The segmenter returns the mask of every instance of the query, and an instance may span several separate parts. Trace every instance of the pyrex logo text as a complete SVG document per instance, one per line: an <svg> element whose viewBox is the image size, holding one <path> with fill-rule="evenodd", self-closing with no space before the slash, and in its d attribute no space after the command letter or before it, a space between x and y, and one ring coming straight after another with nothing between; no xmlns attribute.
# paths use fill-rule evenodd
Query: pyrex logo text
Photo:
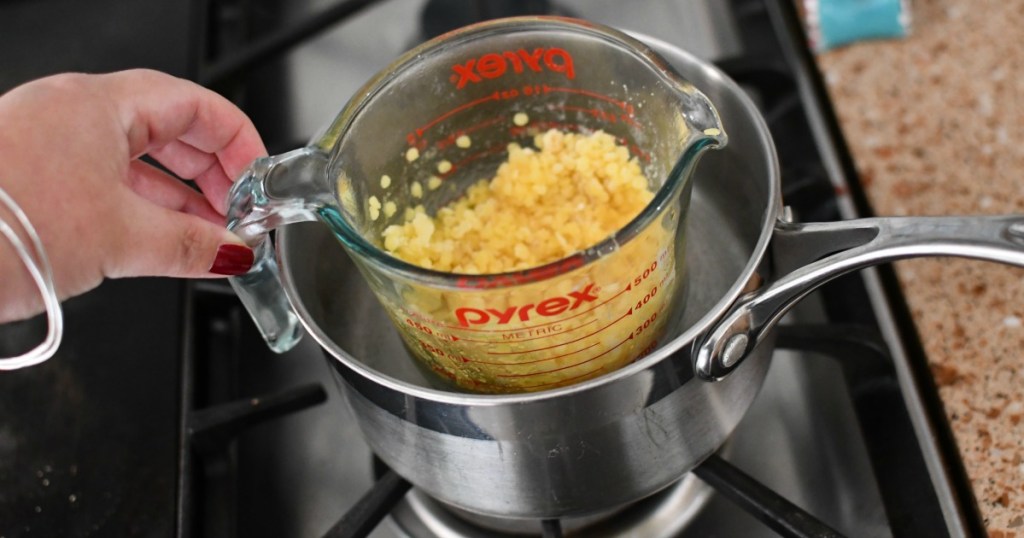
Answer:
<svg viewBox="0 0 1024 538"><path fill-rule="evenodd" d="M570 80L574 78L573 58L566 50L555 47L548 48L536 48L531 53L522 48L515 51L504 51L500 53L487 53L475 59L470 59L464 64L456 64L451 67L455 74L451 79L456 82L457 89L461 89L471 82L475 83L480 82L485 78L490 79L498 78L505 74L510 66L515 74L523 73L526 68L534 72L540 72L544 68L554 72L563 73Z"/></svg>
<svg viewBox="0 0 1024 538"><path fill-rule="evenodd" d="M494 319L498 325L508 324L514 317L522 321L529 321L531 317L531 311L539 316L554 316L564 312L578 309L581 305L595 301L598 297L593 290L595 284L589 284L583 290L570 292L567 296L561 296L547 299L535 304L531 303L520 306L510 306L503 310L490 308L480 309L468 307L461 307L455 310L455 315L459 323L463 327L488 324Z"/></svg>

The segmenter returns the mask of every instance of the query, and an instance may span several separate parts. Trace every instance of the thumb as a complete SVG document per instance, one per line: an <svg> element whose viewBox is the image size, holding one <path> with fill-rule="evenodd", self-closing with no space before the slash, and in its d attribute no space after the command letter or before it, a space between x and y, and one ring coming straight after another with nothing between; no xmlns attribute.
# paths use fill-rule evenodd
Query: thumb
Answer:
<svg viewBox="0 0 1024 538"><path fill-rule="evenodd" d="M117 250L119 254L108 269L107 274L112 277L133 276L208 277L219 275L238 275L246 273L252 266L254 258L253 251L238 237L223 227L196 216L149 205L144 214L134 219L122 245Z"/></svg>

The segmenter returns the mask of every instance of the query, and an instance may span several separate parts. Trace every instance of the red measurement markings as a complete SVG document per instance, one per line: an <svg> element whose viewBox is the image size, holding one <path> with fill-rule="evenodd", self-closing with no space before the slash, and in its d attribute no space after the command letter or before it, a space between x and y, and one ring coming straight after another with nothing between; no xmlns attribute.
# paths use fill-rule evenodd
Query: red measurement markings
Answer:
<svg viewBox="0 0 1024 538"><path fill-rule="evenodd" d="M642 282L651 276L657 268L658 264L658 260L654 260L649 267L643 269L642 273L636 276L631 283L631 285L639 286Z"/></svg>
<svg viewBox="0 0 1024 538"><path fill-rule="evenodd" d="M636 357L632 361L636 361L646 356L652 352L657 349L658 339L653 339L650 344L638 353Z"/></svg>
<svg viewBox="0 0 1024 538"><path fill-rule="evenodd" d="M450 110L442 114L422 127L415 129L416 136L422 137L424 132L450 117L462 111L487 102L501 100L501 92L495 91L490 95L465 103Z"/></svg>
<svg viewBox="0 0 1024 538"><path fill-rule="evenodd" d="M449 171L443 174L439 174L440 178L445 179L455 173L459 169L472 161L487 157L488 156L502 153L506 150L506 146L500 145L495 145L471 155L454 163Z"/></svg>
<svg viewBox="0 0 1024 538"><path fill-rule="evenodd" d="M662 287L668 278L674 275L674 273L670 271L669 270L658 284L656 287Z"/></svg>
<svg viewBox="0 0 1024 538"><path fill-rule="evenodd" d="M555 348L579 342L604 331L629 316L634 312L632 306L627 312L607 325L603 327L576 339L544 347L524 351L522 350L502 352L500 351L488 351L488 355L525 355L531 353Z"/></svg>
<svg viewBox="0 0 1024 538"><path fill-rule="evenodd" d="M435 372L453 381L457 381L455 374L447 370L436 364L431 363L429 366Z"/></svg>
<svg viewBox="0 0 1024 538"><path fill-rule="evenodd" d="M567 258L549 264L519 272L494 275L464 275L459 277L456 282L456 286L460 288L485 289L499 288L529 283L547 279L564 274L584 265L583 254L577 253Z"/></svg>
<svg viewBox="0 0 1024 538"><path fill-rule="evenodd" d="M603 370L608 369L610 365L606 364L597 368L572 377L562 379L548 383L525 386L521 388L537 388L562 384L570 384L579 379L595 375ZM648 355L657 349L658 339L654 339L642 350L641 350L631 362L634 362ZM566 369L584 364L594 359L589 359L586 361L562 368ZM633 339L633 333L625 340L619 343L616 347L620 346L626 341ZM611 351L611 349L597 356L599 357ZM654 315L656 316L661 315L661 309ZM540 372L527 375L534 375L548 372ZM511 377L509 376L498 376L501 377Z"/></svg>
<svg viewBox="0 0 1024 538"><path fill-rule="evenodd" d="M420 339L416 339L421 348L436 357L465 362L470 362L470 359L464 356L452 354L443 349L433 345Z"/></svg>
<svg viewBox="0 0 1024 538"><path fill-rule="evenodd" d="M649 344L637 354L633 361L634 362L644 357L652 352L657 349L658 342L658 338L653 338ZM665 307L661 307L650 319L653 320L657 319L660 315L661 317Z"/></svg>
<svg viewBox="0 0 1024 538"><path fill-rule="evenodd" d="M428 325L439 327L445 327L441 323L418 312L414 311L407 311L398 307L398 312L415 319Z"/></svg>
<svg viewBox="0 0 1024 538"><path fill-rule="evenodd" d="M628 140L623 137L620 137L616 139L619 144L626 147L636 156L640 158L645 162L650 162L651 158L649 153L644 151L636 144L630 144ZM639 129L639 125L632 123L630 124L633 125Z"/></svg>
<svg viewBox="0 0 1024 538"><path fill-rule="evenodd" d="M532 385L517 385L524 389L535 389L543 387L548 387L556 385L567 385L582 379L583 378L592 377L601 372L609 368L608 364L602 365L597 368L572 377L560 379L560 380L547 383Z"/></svg>
<svg viewBox="0 0 1024 538"><path fill-rule="evenodd" d="M421 127L415 129L415 136L422 138L425 132L454 115L478 105L491 101L508 100L517 99L522 95L519 89L513 88L497 90L487 96L473 100L453 108L437 117ZM415 143L415 138L411 132L407 137L407 141L411 144Z"/></svg>
<svg viewBox="0 0 1024 538"><path fill-rule="evenodd" d="M567 105L555 105L550 108L574 112L580 112L591 116L597 119L610 123L616 123L618 120L618 115L614 113L601 110L597 108L590 108Z"/></svg>
<svg viewBox="0 0 1024 538"><path fill-rule="evenodd" d="M577 350L560 355L527 361L517 361L513 362L501 361L488 361L472 359L464 359L465 362L472 362L476 364L481 364L503 366L518 366L528 364L533 364L555 360L579 353L587 350L599 345L600 341Z"/></svg>
<svg viewBox="0 0 1024 538"><path fill-rule="evenodd" d="M543 93L558 92L582 95L605 101L613 104L622 109L631 116L635 113L633 106L625 101L615 99L607 95L584 89L575 88L553 87L544 84L543 89Z"/></svg>
<svg viewBox="0 0 1024 538"><path fill-rule="evenodd" d="M658 316L660 314L660 310L653 314L635 329L632 335L638 337L642 334L649 328L654 326Z"/></svg>
<svg viewBox="0 0 1024 538"><path fill-rule="evenodd" d="M454 342L462 340L462 339L454 335L436 331L429 326L425 324L415 320L408 316L405 320L406 324L415 329L416 329L425 334L433 336L441 340Z"/></svg>
<svg viewBox="0 0 1024 538"><path fill-rule="evenodd" d="M584 130L579 123L565 123L553 121L537 121L525 126L514 126L509 128L509 134L514 137L519 136L533 132L541 132L553 129L568 131L580 132Z"/></svg>
<svg viewBox="0 0 1024 538"><path fill-rule="evenodd" d="M660 286L656 285L651 287L649 291L639 300L633 308L637 310L642 308L648 304L657 294Z"/></svg>
<svg viewBox="0 0 1024 538"><path fill-rule="evenodd" d="M411 132L406 135L406 140L410 148L415 148L421 152L425 151L429 143L425 140L417 140L416 135Z"/></svg>
<svg viewBox="0 0 1024 538"><path fill-rule="evenodd" d="M499 341L491 340L479 340L467 338L455 338L458 340L469 342L489 344L501 344L515 342L525 342L534 340L550 338L555 334L563 334L577 330L597 321L597 319L593 319L582 324L563 331L557 330L528 338L516 338L515 333L502 335L503 339ZM518 332L534 332L527 330L515 331Z"/></svg>
<svg viewBox="0 0 1024 538"><path fill-rule="evenodd" d="M635 144L629 146L630 151L635 155L645 162L651 162L651 157L649 153L644 151L640 147Z"/></svg>
<svg viewBox="0 0 1024 538"><path fill-rule="evenodd" d="M628 341L633 339L633 334L630 334L629 336L614 346L594 356L579 362L549 370L519 374L501 374L496 377L509 378L527 377L557 372L572 368L578 367L598 359L616 349L624 344ZM566 380L561 380L558 382L563 382Z"/></svg>
<svg viewBox="0 0 1024 538"><path fill-rule="evenodd" d="M495 117L478 123L466 128L457 130L456 132L441 140L437 141L435 145L439 149L444 149L456 143L457 138L463 135L468 135L496 124L501 123L507 120L507 115L499 115Z"/></svg>
<svg viewBox="0 0 1024 538"><path fill-rule="evenodd" d="M579 107L580 110L609 122L622 121L637 129L642 129L641 125L636 122L633 104L590 90L576 88L554 87L546 85L528 85L521 88L510 88L495 91L487 96L476 99L450 109L407 135L407 140L410 145L423 149L424 141L418 141L417 137L422 139L425 133L435 126L457 114L481 104L493 101L517 99L522 96L535 96L556 92L576 94L598 99L612 104L622 109L625 113L617 116L609 112ZM534 122L531 126L510 128L511 135L520 135L529 128L559 128L579 131L579 125L553 122ZM438 147L442 149L452 144L458 136L471 132L476 128L482 128L501 121L506 116L501 116L461 131L437 142ZM649 155L634 144L630 149L646 161L650 160ZM562 109L571 109L562 105Z"/></svg>

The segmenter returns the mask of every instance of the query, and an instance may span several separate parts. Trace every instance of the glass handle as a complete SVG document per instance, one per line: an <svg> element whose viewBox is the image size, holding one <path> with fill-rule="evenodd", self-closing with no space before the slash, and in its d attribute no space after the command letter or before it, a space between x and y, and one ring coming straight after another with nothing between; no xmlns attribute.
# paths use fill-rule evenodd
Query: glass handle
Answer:
<svg viewBox="0 0 1024 538"><path fill-rule="evenodd" d="M275 259L273 247L269 239L254 247L255 259L253 267L247 274L229 278L230 284L249 313L270 349L277 353L284 353L296 345L302 336L303 332L297 317L292 310L279 278L279 268Z"/></svg>
<svg viewBox="0 0 1024 538"><path fill-rule="evenodd" d="M293 348L302 337L302 328L282 286L274 247L269 236L271 230L289 223L317 220L316 210L326 203L331 191L324 185L327 156L315 148L303 148L291 152L255 160L230 190L227 227L242 238L254 249L255 261L249 272L243 275L229 278L229 282L243 303L269 347L278 354Z"/></svg>

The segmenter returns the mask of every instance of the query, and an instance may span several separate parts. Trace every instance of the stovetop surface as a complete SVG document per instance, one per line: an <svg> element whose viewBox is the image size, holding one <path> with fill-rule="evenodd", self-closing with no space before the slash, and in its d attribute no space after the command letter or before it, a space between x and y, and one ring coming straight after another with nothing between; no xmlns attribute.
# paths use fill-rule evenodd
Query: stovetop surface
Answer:
<svg viewBox="0 0 1024 538"><path fill-rule="evenodd" d="M235 298L217 287L154 279L114 281L66 304L67 336L59 352L48 364L0 376L0 537L63 536L322 536L374 483L372 456L337 388L321 350L308 338L285 356L269 353ZM851 536L890 536L889 519L840 364L815 352L777 352L763 388L722 455L730 462L837 529ZM372 74L425 37L420 20L423 0L383 0L248 76L246 85L231 92L254 118L273 152L295 148L325 123ZM747 26L742 20L760 17L760 1L660 0L639 4L604 0L565 0L555 3L558 13L583 17L667 41L710 61L778 51L748 50L753 37L763 37L764 26ZM309 383L321 384L328 395L325 403L246 430L212 457L190 446L187 431L189 411L268 394ZM814 157L812 137L799 112L785 109L771 122L782 162L784 197L808 220L838 219L833 201L819 199L832 188ZM680 536L776 536L774 532L718 494L713 497ZM281 6L272 2L253 2L255 27L284 26L331 4L318 0ZM11 353L39 334L37 322L0 331L0 353ZM817 293L789 318L790 323L828 322ZM211 23L232 21L241 2L212 2ZM370 534L378 538L403 536L403 531L388 519ZM183 477L183 455L195 456L196 462ZM221 31L217 42L228 49L230 32ZM453 21L430 22L433 33ZM86 69L80 63L56 64L68 68ZM186 77L198 73L176 65ZM184 355L202 350L191 362Z"/></svg>
<svg viewBox="0 0 1024 538"><path fill-rule="evenodd" d="M167 280L143 279L108 282L94 292L65 303L65 338L56 355L41 366L0 374L0 537L89 536L111 532L123 536L169 536L174 532L175 494L178 472L178 429L181 310L182 283ZM0 338L0 354L7 356L42 339L34 321L15 333L9 327Z"/></svg>

